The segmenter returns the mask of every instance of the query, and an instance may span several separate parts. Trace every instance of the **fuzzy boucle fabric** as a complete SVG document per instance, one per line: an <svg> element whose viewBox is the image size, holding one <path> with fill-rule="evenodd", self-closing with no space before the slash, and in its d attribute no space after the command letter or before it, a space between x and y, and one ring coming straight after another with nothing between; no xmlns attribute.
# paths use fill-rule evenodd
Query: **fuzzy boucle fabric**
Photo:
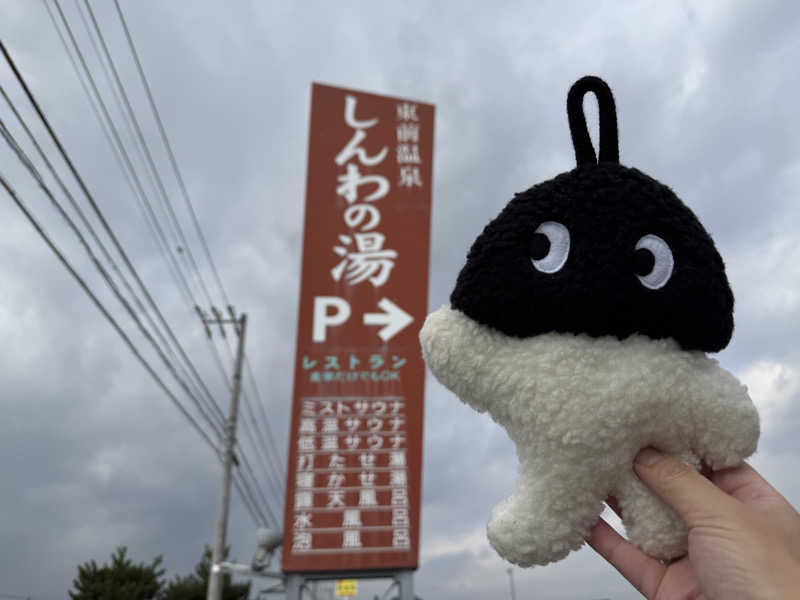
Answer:
<svg viewBox="0 0 800 600"><path fill-rule="evenodd" d="M715 352L727 346L733 331L733 298L721 258L710 237L696 217L669 188L640 171L617 164L605 163L578 167L516 195L475 240L451 296L451 304L479 322L513 336L524 337L547 332L584 333L594 336L613 335L621 339L636 333L655 338L673 338L685 349ZM665 239L674 257L674 272L661 290L647 289L637 278L636 242L648 234ZM569 233L571 243L564 267L553 273L540 273L530 265L537 226L546 221L561 223Z"/></svg>
<svg viewBox="0 0 800 600"><path fill-rule="evenodd" d="M755 450L759 432L759 418L743 384L700 351L685 351L673 339L653 339L637 334L621 340L613 336L591 337L585 334L547 333L525 338L510 336L479 323L454 308L443 307L428 316L420 334L425 361L437 379L478 412L486 412L505 429L516 445L520 464L517 492L494 508L488 526L489 541L502 557L521 566L552 563L580 547L603 509L603 500L611 494L618 499L629 539L653 557L667 559L686 553L686 528L675 513L647 491L632 471L632 462L639 449L650 445L673 455L698 469L702 459L715 470L736 465Z"/></svg>

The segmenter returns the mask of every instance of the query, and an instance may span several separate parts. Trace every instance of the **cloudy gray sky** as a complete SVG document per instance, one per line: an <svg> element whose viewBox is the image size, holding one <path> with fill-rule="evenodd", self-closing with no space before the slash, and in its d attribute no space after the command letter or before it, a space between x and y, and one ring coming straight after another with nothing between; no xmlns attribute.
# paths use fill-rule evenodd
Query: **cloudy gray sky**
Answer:
<svg viewBox="0 0 800 600"><path fill-rule="evenodd" d="M286 445L299 278L310 84L315 81L432 102L437 110L429 306L445 303L470 242L515 192L574 167L564 107L569 84L584 74L599 74L613 86L619 112L621 160L669 184L703 221L724 256L736 298L736 333L719 360L747 384L764 417L763 437L753 462L796 506L800 504L800 444L800 248L797 227L800 222L800 73L800 6L783 2L305 2L125 2L124 11L225 286L235 305L250 314L249 355L281 453ZM106 559L116 546L125 544L139 561L161 553L171 575L188 572L212 537L219 475L213 456L150 379L4 193L0 195L0 316L2 409L0 424L0 592L50 600L65 597L79 561ZM513 490L516 467L514 449L499 426L470 410L430 378L427 382L421 561L416 592L425 599L507 598L506 564L490 549L483 533L489 509ZM220 395L223 389L196 318L187 308L153 244L41 0L0 0L0 33L188 351ZM519 598L637 598L638 594L588 548L551 567L514 571ZM73 238L4 144L0 150L0 172L7 176L91 284L100 289L99 279ZM135 105L148 114L112 3L94 0L93 6ZM234 556L247 560L253 548L252 522L237 499L232 508L230 539ZM108 92L74 2L63 0L64 9L104 92ZM1 65L0 81L27 116L34 120L9 70ZM145 133L159 149L152 120L143 118ZM3 105L0 118L11 124L10 111Z"/></svg>

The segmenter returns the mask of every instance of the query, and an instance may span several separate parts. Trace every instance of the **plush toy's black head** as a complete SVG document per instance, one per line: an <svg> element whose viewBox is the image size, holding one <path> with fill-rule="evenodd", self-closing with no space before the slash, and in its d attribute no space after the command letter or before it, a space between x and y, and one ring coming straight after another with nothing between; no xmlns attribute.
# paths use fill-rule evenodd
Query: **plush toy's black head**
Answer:
<svg viewBox="0 0 800 600"><path fill-rule="evenodd" d="M453 306L474 320L512 336L525 337L547 332L584 333L594 336L612 335L621 338L638 333L654 338L674 338L684 349L714 352L726 347L733 331L733 297L725 273L724 264L711 239L694 214L667 187L639 171L619 165L616 120L613 97L606 83L595 77L584 77L571 88L568 98L568 113L578 167L516 195L474 242L450 299ZM587 90L596 94L600 109L600 144L599 163L595 157L583 115L582 100Z"/></svg>

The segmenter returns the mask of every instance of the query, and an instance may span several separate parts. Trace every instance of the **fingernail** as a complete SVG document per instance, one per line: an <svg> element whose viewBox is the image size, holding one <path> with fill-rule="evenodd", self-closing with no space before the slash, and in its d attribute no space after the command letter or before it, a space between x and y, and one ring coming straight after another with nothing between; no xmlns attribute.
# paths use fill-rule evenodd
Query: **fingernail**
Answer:
<svg viewBox="0 0 800 600"><path fill-rule="evenodd" d="M663 456L661 453L654 449L649 447L641 450L635 457L635 463L642 466L648 467L653 465L660 460Z"/></svg>

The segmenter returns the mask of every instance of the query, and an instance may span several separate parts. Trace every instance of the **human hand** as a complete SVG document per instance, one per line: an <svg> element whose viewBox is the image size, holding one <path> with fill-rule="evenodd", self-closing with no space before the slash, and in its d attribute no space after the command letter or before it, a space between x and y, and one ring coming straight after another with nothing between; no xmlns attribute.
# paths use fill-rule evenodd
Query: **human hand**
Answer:
<svg viewBox="0 0 800 600"><path fill-rule="evenodd" d="M715 600L800 598L800 514L749 465L714 472L709 480L684 463L648 448L637 454L634 471L647 486L682 517L689 529L687 556L666 564L648 556L621 536L602 519L593 527L588 543L647 598L653 600L674 600L692 598Z"/></svg>

